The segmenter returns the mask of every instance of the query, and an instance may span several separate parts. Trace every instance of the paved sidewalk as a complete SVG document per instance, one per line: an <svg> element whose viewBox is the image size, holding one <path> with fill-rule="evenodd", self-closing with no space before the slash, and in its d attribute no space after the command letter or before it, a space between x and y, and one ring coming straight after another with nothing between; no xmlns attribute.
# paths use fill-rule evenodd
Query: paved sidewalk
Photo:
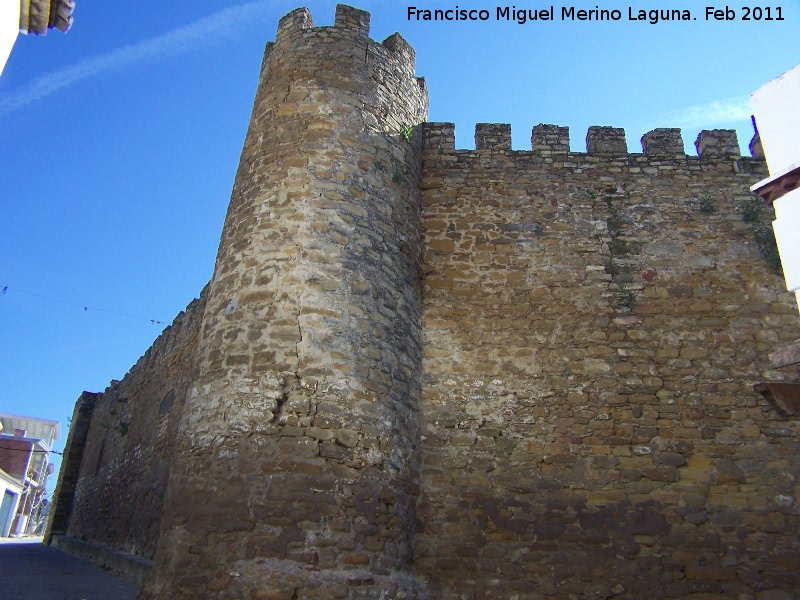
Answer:
<svg viewBox="0 0 800 600"><path fill-rule="evenodd" d="M134 585L119 579L93 565L70 556L56 549L42 544L40 538L30 538L18 539L0 538L0 581L2 585L0 596L4 600L134 600L139 589Z"/></svg>

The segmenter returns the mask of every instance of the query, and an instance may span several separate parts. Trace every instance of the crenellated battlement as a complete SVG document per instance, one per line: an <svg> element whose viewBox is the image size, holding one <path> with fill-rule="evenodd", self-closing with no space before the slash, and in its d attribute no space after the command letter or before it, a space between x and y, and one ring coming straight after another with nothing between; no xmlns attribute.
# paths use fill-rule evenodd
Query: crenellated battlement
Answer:
<svg viewBox="0 0 800 600"><path fill-rule="evenodd" d="M336 8L334 26L343 32L348 32L355 36L361 36L368 37L370 30L370 13L365 11L348 6L339 4Z"/></svg>
<svg viewBox="0 0 800 600"><path fill-rule="evenodd" d="M477 150L492 150L494 151L511 150L511 126L508 124L494 124L480 123L476 125L475 134L475 142Z"/></svg>
<svg viewBox="0 0 800 600"><path fill-rule="evenodd" d="M539 124L533 128L531 138L531 143L533 151L544 153L554 153L569 152L569 128L553 125Z"/></svg>
<svg viewBox="0 0 800 600"><path fill-rule="evenodd" d="M706 157L739 156L740 152L738 137L735 130L714 129L716 130L702 130L694 143L699 156Z"/></svg>
<svg viewBox="0 0 800 600"><path fill-rule="evenodd" d="M333 27L340 32L356 37L368 37L370 30L370 20L371 16L369 12L339 4L336 8L334 23ZM280 19L277 30L276 39L297 35L301 35L310 30L315 28L313 18L308 8L302 7L290 12Z"/></svg>
<svg viewBox="0 0 800 600"><path fill-rule="evenodd" d="M662 159L670 157L687 158L680 128L658 128L644 134L641 139L642 153L628 153L625 129L606 126L590 126L586 135L585 154L602 156L644 156ZM511 150L511 124L478 123L475 127L475 152L511 153L520 155L531 154L549 156L555 154L584 154L570 151L569 128L550 124L540 124L533 127L531 138L531 150ZM734 158L741 157L737 134L735 130L714 129L701 131L694 143L699 157L705 159ZM426 150L455 151L455 125L451 123L425 123L423 130L424 146ZM470 150L456 150L460 152L473 152Z"/></svg>
<svg viewBox="0 0 800 600"><path fill-rule="evenodd" d="M588 129L586 140L586 145L587 153L592 154L623 154L627 153L627 144L624 129L604 126L593 126Z"/></svg>
<svg viewBox="0 0 800 600"><path fill-rule="evenodd" d="M340 33L346 33L355 37L369 37L371 13L348 6L339 4L336 8L334 26ZM315 27L312 15L308 8L302 7L289 12L280 19L277 30L276 38L293 35L302 34Z"/></svg>
<svg viewBox="0 0 800 600"><path fill-rule="evenodd" d="M276 33L276 42L281 41L290 36L301 34L314 27L313 17L307 8L298 8L286 14L279 21Z"/></svg>
<svg viewBox="0 0 800 600"><path fill-rule="evenodd" d="M642 146L644 154L657 156L664 155L677 155L684 154L684 142L679 128L658 128L643 135L641 139Z"/></svg>
<svg viewBox="0 0 800 600"><path fill-rule="evenodd" d="M312 42L316 37L329 41L333 37L339 37L351 47L351 59L357 58L352 51L356 48L364 48L366 61L355 61L360 64L366 63L374 70L393 72L397 79L414 78L424 95L427 91L423 79L415 77L415 51L407 41L398 33L393 34L380 43L369 37L371 16L369 12L339 4L336 8L334 26L315 26L313 17L308 8L299 8L292 11L279 20L274 44L270 43L265 54L265 65L274 45L280 47L286 44L286 50L299 60L310 52L314 54L332 53L330 58L337 61L339 68L346 64L346 56L341 53L340 49L316 45L303 48L294 46L296 41ZM377 79L385 79L386 75L378 75Z"/></svg>

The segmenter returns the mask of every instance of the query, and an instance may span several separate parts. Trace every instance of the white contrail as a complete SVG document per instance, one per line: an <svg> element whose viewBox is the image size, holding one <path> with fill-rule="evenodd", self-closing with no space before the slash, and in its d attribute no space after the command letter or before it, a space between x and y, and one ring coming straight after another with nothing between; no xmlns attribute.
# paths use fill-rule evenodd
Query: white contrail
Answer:
<svg viewBox="0 0 800 600"><path fill-rule="evenodd" d="M664 123L668 123L670 127L679 127L683 129L689 129L701 127L712 127L716 125L730 124L742 121L749 121L752 113L748 96L710 102L705 104L692 106L682 110L671 112L662 119Z"/></svg>
<svg viewBox="0 0 800 600"><path fill-rule="evenodd" d="M141 62L175 55L193 50L203 45L208 45L222 39L233 37L244 28L250 28L266 20L273 12L275 3L268 0L259 0L225 9L206 17L158 36L119 48L103 54L82 60L76 64L43 74L27 84L0 96L0 117L44 98L71 84L100 74L104 72Z"/></svg>

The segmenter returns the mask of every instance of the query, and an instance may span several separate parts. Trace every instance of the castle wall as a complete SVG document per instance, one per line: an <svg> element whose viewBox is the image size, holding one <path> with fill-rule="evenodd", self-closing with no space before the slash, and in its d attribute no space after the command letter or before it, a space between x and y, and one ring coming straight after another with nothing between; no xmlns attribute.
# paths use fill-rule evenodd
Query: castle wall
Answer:
<svg viewBox="0 0 800 600"><path fill-rule="evenodd" d="M793 299L761 255L741 208L752 198L747 187L766 173L764 163L738 156L734 131L703 132L697 144L701 156L685 156L678 130L656 130L643 138L646 154L627 154L623 130L591 128L585 153L569 152L567 128L536 126L532 152L511 151L509 126L478 125L475 151L454 150L452 124L426 124L423 178L424 272L423 460L414 568L434 598L571 598L748 597L770 589L783 599L800 590L797 492L798 423L781 420L751 388L769 370L767 353L800 335ZM767 377L796 379L797 374L782 372Z"/></svg>
<svg viewBox="0 0 800 600"><path fill-rule="evenodd" d="M479 124L475 150L455 150L453 124L425 123L428 92L414 73L414 52L398 34L379 44L369 38L369 14L339 5L333 27L315 27L307 9L294 10L280 21L275 43L268 43L212 282L119 383L79 400L56 496L52 529L73 542L153 558L154 568L139 598L296 599L363 598L454 599L696 598L789 599L800 589L798 421L784 420L751 389L755 382L799 379L798 370L769 371L768 352L800 336L793 296L786 292L763 233L770 218L747 188L767 173L764 161L740 157L735 131L703 131L695 143L699 156L686 156L678 129L657 129L642 137L643 154L629 154L623 129L590 127L585 153L571 152L567 127L536 125L530 151L512 151L509 125Z"/></svg>
<svg viewBox="0 0 800 600"><path fill-rule="evenodd" d="M121 381L114 381L102 394L82 395L74 417L79 417L79 422L73 424L82 435L74 437L71 429L66 451L67 467L63 467L54 499L56 520L51 532L65 535L76 540L85 540L148 559L154 556L170 467L178 442L178 426L188 385L194 370L194 361L205 295L188 306L161 335Z"/></svg>

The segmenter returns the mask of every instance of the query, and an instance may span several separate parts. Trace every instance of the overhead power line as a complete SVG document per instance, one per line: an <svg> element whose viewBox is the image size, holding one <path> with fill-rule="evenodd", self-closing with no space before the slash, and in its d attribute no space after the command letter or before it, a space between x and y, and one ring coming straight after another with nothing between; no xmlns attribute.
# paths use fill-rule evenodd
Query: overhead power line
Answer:
<svg viewBox="0 0 800 600"><path fill-rule="evenodd" d="M27 449L13 448L5 446L0 446L0 449L4 450L25 452L28 453L45 453L47 454L52 453L57 454L63 456L63 453L53 450L35 450Z"/></svg>
<svg viewBox="0 0 800 600"><path fill-rule="evenodd" d="M85 305L28 291L22 290L5 285L0 292L0 295L6 295L8 291L35 297L62 304L82 309L85 312L92 311L103 312L117 316L135 319L139 320L148 321L152 324L156 325L167 324L163 321L159 320L102 308Z"/></svg>

